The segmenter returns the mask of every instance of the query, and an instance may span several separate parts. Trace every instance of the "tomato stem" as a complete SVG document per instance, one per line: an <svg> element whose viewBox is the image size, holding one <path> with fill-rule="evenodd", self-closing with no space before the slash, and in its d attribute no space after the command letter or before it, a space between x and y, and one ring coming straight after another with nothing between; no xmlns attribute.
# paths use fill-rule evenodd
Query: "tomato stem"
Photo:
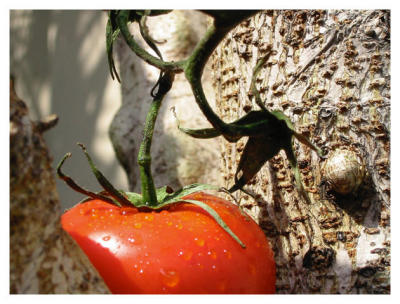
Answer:
<svg viewBox="0 0 400 304"><path fill-rule="evenodd" d="M156 119L163 99L172 86L173 79L175 74L168 70L167 72L163 73L158 83L158 91L154 97L145 121L144 132L138 155L138 161L140 173L142 195L144 204L150 206L155 206L158 204L156 190L151 172L151 145Z"/></svg>

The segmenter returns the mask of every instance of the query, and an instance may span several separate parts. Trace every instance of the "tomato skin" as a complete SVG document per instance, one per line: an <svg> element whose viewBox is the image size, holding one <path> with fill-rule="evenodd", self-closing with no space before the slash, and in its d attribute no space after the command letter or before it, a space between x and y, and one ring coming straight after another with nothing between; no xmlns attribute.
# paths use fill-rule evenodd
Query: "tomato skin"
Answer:
<svg viewBox="0 0 400 304"><path fill-rule="evenodd" d="M77 205L66 212L61 219L63 229L67 231L83 250L103 278L112 293L119 294L158 294L162 293L187 294L260 294L275 293L275 265L272 251L264 234L255 222L235 205L215 196L199 192L184 197L184 199L199 200L211 206L221 217L247 247L243 248L227 233L202 208L186 203L180 203L160 211L142 212L132 207L119 207L100 200L93 200Z"/></svg>

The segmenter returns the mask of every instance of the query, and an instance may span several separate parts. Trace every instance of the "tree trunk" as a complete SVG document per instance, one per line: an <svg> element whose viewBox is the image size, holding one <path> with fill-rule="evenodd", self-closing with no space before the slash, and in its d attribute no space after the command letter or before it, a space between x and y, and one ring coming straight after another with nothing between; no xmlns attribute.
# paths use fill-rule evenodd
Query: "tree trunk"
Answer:
<svg viewBox="0 0 400 304"><path fill-rule="evenodd" d="M295 129L329 152L327 160L323 160L307 147L295 140L294 144L303 182L312 203L308 204L294 187L294 178L284 151L269 160L246 187L251 196L239 191L233 194L239 203L263 228L274 249L277 268L277 293L390 293L390 130L390 15L389 11L288 10L263 12L241 24L229 34L214 53L212 60L213 80L218 110L221 118L228 122L235 120L251 110L259 110L249 90L253 68L258 60L270 46L275 52L258 76L257 86L268 110L282 110L293 122ZM339 190L331 175L341 168L339 162L322 170L324 163L330 160L335 153L344 153L351 150L360 165L358 178L362 177L363 165L366 174L357 190L355 185L351 192ZM237 165L245 143L243 140L233 144L223 141L221 153L221 165L225 186L232 186Z"/></svg>
<svg viewBox="0 0 400 304"><path fill-rule="evenodd" d="M175 76L174 85L163 102L156 125L152 147L152 169L155 183L157 187L168 185L176 190L182 186L197 182L219 185L221 182L218 166L218 140L214 139L199 141L180 132L177 128L174 116L170 109L174 107L181 122L188 127L197 128L208 124L196 105L190 87L182 73ZM115 52L118 58L122 90L122 104L115 116L109 130L110 135L117 157L127 173L130 190L140 192L139 170L137 163L137 157L141 140L145 118L151 101L150 91L157 81L159 70L145 63L132 52L121 37L115 45ZM194 11L181 11L177 10L165 15L154 17L149 17L147 23L150 35L157 41L164 60L172 60L176 61L187 57L206 30L207 18L204 14ZM136 40L146 48L145 44L141 37L136 23L131 29ZM212 88L209 81L210 73L206 67L204 78L209 85L204 88L212 95Z"/></svg>
<svg viewBox="0 0 400 304"><path fill-rule="evenodd" d="M43 132L54 125L57 119L53 116L43 121L35 122L30 121L28 110L25 104L15 93L11 81L10 104L10 294L87 293L108 293L108 289L85 255L68 235L61 228L60 222L61 208L55 184L54 173L51 165L52 161L42 135Z"/></svg>

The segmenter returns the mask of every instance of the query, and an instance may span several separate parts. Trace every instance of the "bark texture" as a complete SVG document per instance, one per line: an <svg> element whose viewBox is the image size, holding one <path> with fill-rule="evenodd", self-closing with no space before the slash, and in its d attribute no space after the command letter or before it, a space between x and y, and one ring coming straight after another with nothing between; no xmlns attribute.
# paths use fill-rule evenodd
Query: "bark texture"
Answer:
<svg viewBox="0 0 400 304"><path fill-rule="evenodd" d="M173 86L163 102L156 125L152 146L152 170L156 187L168 185L176 190L182 186L196 182L220 185L218 153L214 147L218 147L218 139L199 141L180 132L176 126L176 121L170 109L174 107L180 120L185 127L194 128L209 126L195 103L190 87L183 74L177 74ZM110 136L117 156L127 173L130 190L140 192L140 184L137 157L142 136L144 121L151 101L150 92L158 78L159 70L145 63L132 52L123 39L118 39L113 50L118 58L122 90L122 104L115 116L109 130ZM149 17L147 23L150 35L156 40L165 61L176 61L186 58L190 53L206 29L207 17L200 12L179 10L157 17ZM137 24L131 27L132 36L145 48L152 52L145 44L141 38ZM210 83L210 72L207 68L204 77L207 84L205 90L213 95Z"/></svg>
<svg viewBox="0 0 400 304"><path fill-rule="evenodd" d="M61 230L60 222L61 208L55 184L54 172L51 166L52 160L42 136L42 132L53 126L57 118L53 116L45 120L37 122L30 121L28 110L25 104L16 94L11 85L10 96L10 290L10 294L89 293L108 293L108 289L85 255L68 235Z"/></svg>
<svg viewBox="0 0 400 304"><path fill-rule="evenodd" d="M365 175L357 191L343 195L334 192L332 186L321 170L325 161L298 141L294 143L304 185L312 202L308 205L294 186L294 177L283 151L267 162L246 188L252 195L237 191L234 196L239 203L263 228L274 249L277 266L277 293L390 293L390 285L390 92L390 15L389 11L285 10L262 12L233 30L214 53L212 60L213 80L219 114L227 122L235 120L251 110L258 110L249 88L253 69L258 59L271 47L275 52L258 76L257 85L268 110L282 110L291 120L297 131L310 137L312 141L331 153L341 150L351 150L364 161ZM224 141L221 148L221 166L225 187L231 187L245 139L233 144Z"/></svg>

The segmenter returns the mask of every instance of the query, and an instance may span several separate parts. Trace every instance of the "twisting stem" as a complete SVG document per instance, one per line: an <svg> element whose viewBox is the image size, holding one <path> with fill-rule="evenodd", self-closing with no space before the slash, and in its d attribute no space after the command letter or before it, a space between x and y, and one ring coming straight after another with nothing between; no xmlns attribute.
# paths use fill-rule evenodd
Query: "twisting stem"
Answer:
<svg viewBox="0 0 400 304"><path fill-rule="evenodd" d="M229 141L233 142L240 138L239 134L244 130L239 126L235 126L224 123L212 109L209 104L204 93L201 81L203 70L209 58L214 50L230 30L241 21L256 13L258 11L245 11L244 13L236 16L231 14L230 18L215 19L213 24L208 29L205 35L198 44L193 52L186 62L184 68L185 75L190 84L197 103L201 110L213 127L225 137Z"/></svg>
<svg viewBox="0 0 400 304"><path fill-rule="evenodd" d="M182 72L182 62L164 62L163 60L153 56L146 51L137 44L129 30L128 26L129 18L129 11L120 11L116 17L116 21L121 32L126 42L133 52L147 63L156 67L163 71L173 71L176 73Z"/></svg>
<svg viewBox="0 0 400 304"><path fill-rule="evenodd" d="M138 157L139 171L140 169L141 186L143 201L146 205L151 206L157 205L156 189L154 183L151 172L151 144L156 120L162 101L165 96L172 86L173 80L175 74L172 72L165 72L162 76L159 82L159 86L158 91L153 100L146 118L146 122L145 122L143 139L139 150Z"/></svg>

